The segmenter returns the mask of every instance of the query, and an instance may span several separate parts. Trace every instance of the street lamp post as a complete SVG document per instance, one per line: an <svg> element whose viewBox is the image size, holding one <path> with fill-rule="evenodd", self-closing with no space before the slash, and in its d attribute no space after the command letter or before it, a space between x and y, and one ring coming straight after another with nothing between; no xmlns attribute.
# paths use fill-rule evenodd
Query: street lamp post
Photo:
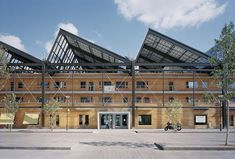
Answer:
<svg viewBox="0 0 235 159"><path fill-rule="evenodd" d="M68 131L69 127L69 115L70 109L68 107L67 112L67 118L66 127L66 131ZM69 102L70 96L66 96L65 99L66 97L67 107L69 106Z"/></svg>
<svg viewBox="0 0 235 159"><path fill-rule="evenodd" d="M68 131L69 125L69 115L70 109L67 109L67 120L66 127L66 131Z"/></svg>
<svg viewBox="0 0 235 159"><path fill-rule="evenodd" d="M222 131L222 103L223 95L219 95L218 98L219 96L219 100L220 112L220 131Z"/></svg>

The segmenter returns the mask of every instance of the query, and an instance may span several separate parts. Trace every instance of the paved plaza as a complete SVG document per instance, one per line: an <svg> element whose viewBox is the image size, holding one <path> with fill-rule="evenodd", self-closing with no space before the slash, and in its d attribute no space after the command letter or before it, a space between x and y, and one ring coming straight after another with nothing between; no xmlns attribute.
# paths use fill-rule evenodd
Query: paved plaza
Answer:
<svg viewBox="0 0 235 159"><path fill-rule="evenodd" d="M61 129L51 132L47 129L17 130L10 132L5 129L0 129L0 159L14 159L35 159L39 158L58 159L79 159L102 159L121 158L130 159L128 158L141 159L150 158L155 159L159 158L163 159L180 158L200 159L205 158L222 159L234 159L235 153L235 129L231 130L230 139L230 146L226 147L223 146L225 137L225 129L221 132L217 129L186 129L179 132L170 131L166 132L160 129L120 130L92 130L88 129L84 130L76 130L72 129L67 132Z"/></svg>

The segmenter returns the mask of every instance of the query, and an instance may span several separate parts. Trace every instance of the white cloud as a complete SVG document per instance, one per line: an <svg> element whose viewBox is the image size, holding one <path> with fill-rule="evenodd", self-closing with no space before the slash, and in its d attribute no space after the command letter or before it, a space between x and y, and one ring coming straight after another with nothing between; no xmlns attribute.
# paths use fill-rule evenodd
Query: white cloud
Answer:
<svg viewBox="0 0 235 159"><path fill-rule="evenodd" d="M69 32L73 34L78 35L78 29L71 23L62 23L64 22L60 23L57 25L57 30L54 34L54 37L56 37L59 31L59 27L60 28Z"/></svg>
<svg viewBox="0 0 235 159"><path fill-rule="evenodd" d="M62 23L64 22L60 23L57 25L57 28L55 32L54 33L54 39L55 39L58 33L60 28L69 32L73 34L78 35L78 30L74 24L70 23ZM55 40L51 40L47 41L44 45L45 49L46 49L47 53L49 53L53 45L53 41Z"/></svg>
<svg viewBox="0 0 235 159"><path fill-rule="evenodd" d="M0 35L0 41L1 41L10 45L20 50L25 51L26 51L25 47L22 43L22 40L18 37L14 35L4 34L6 35Z"/></svg>
<svg viewBox="0 0 235 159"><path fill-rule="evenodd" d="M49 53L53 45L53 41L51 40L45 43L45 48L47 52L48 53Z"/></svg>
<svg viewBox="0 0 235 159"><path fill-rule="evenodd" d="M202 23L209 21L213 19L224 12L226 4L219 4L217 1L219 0L114 0L115 4L118 6L118 10L126 19L130 20L135 18L135 19L159 30L170 29L176 27L186 27L190 26L192 27L200 25Z"/></svg>

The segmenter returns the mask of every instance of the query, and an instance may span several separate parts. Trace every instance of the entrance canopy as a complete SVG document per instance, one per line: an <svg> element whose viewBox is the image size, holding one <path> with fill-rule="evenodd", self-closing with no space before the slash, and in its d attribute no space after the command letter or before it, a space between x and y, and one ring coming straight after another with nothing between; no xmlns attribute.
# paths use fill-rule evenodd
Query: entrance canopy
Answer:
<svg viewBox="0 0 235 159"><path fill-rule="evenodd" d="M1 113L0 116L0 125L14 124L14 116L15 118L14 114L10 113Z"/></svg>
<svg viewBox="0 0 235 159"><path fill-rule="evenodd" d="M40 113L25 113L23 124L33 125L37 125L38 124L39 114Z"/></svg>

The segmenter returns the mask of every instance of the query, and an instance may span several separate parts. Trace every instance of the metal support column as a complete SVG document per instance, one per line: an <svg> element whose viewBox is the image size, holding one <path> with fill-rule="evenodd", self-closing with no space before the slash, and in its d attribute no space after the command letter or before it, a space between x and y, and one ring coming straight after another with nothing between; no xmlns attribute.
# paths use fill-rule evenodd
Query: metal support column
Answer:
<svg viewBox="0 0 235 159"><path fill-rule="evenodd" d="M162 100L163 104L163 108L165 105L165 74L163 69L162 76L163 82L162 80L163 84L163 102Z"/></svg>
<svg viewBox="0 0 235 159"><path fill-rule="evenodd" d="M131 69L132 83L132 128L135 128L135 87L136 89L135 84L135 61L132 61Z"/></svg>
<svg viewBox="0 0 235 159"><path fill-rule="evenodd" d="M72 73L72 108L74 105L74 70Z"/></svg>
<svg viewBox="0 0 235 159"><path fill-rule="evenodd" d="M41 81L41 89L42 87L41 92L42 90L41 94L42 92L41 105L41 124L42 128L45 127L45 113L44 109L45 101L45 64L43 61L42 66L42 72L41 76L42 74Z"/></svg>
<svg viewBox="0 0 235 159"><path fill-rule="evenodd" d="M193 71L193 106L195 106L195 71Z"/></svg>

